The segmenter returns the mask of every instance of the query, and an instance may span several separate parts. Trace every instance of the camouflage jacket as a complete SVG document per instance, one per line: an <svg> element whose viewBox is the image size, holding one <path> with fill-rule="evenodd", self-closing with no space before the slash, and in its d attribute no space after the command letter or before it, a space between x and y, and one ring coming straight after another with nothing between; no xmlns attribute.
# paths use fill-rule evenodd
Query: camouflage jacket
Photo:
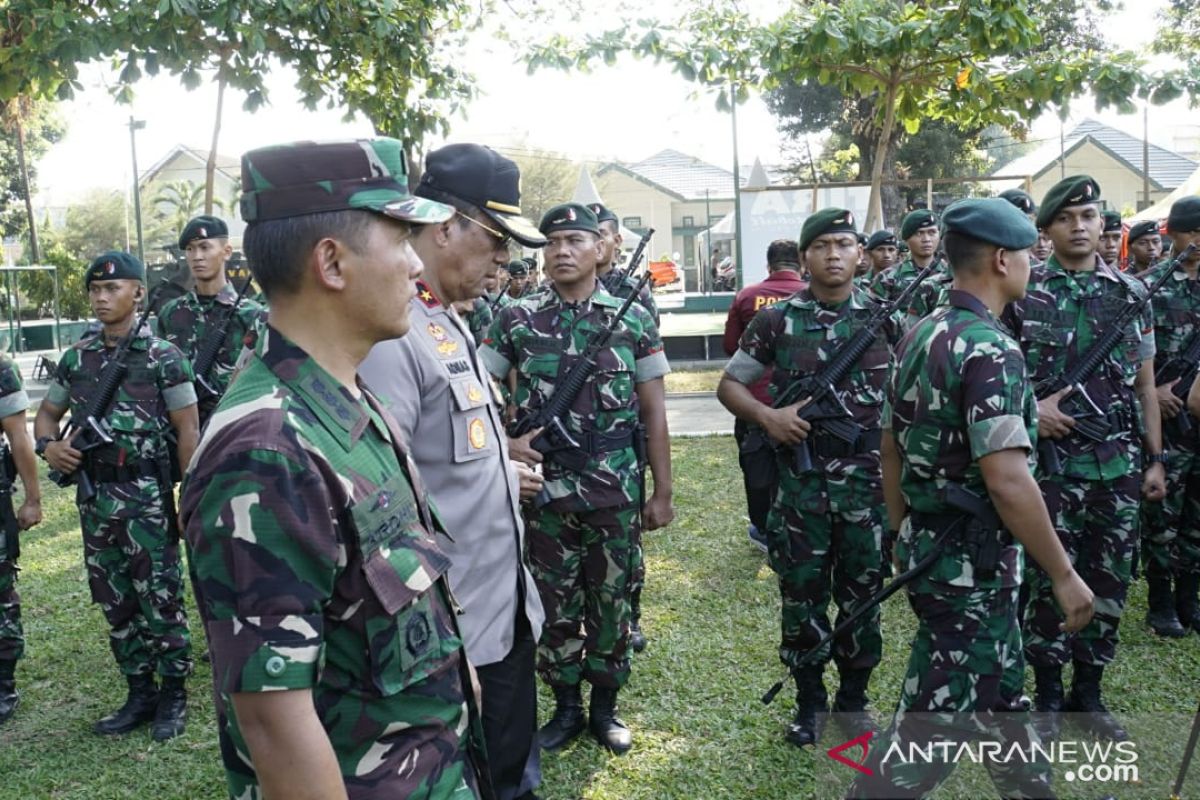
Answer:
<svg viewBox="0 0 1200 800"><path fill-rule="evenodd" d="M463 320L467 325L476 344L479 345L482 341L492 323L494 315L489 302L485 297L478 297L473 302L472 309L468 312L461 314Z"/></svg>
<svg viewBox="0 0 1200 800"><path fill-rule="evenodd" d="M892 301L914 280L921 270L910 257L899 264L876 275L870 285L871 292L877 297L886 301Z"/></svg>
<svg viewBox="0 0 1200 800"><path fill-rule="evenodd" d="M24 412L30 407L30 400L25 390L18 365L7 354L0 354L0 419Z"/></svg>
<svg viewBox="0 0 1200 800"><path fill-rule="evenodd" d="M157 335L180 348L192 363L194 370L197 356L209 337L209 333L219 326L230 312L238 291L231 283L227 283L216 296L201 298L192 291L165 304L157 317ZM205 378L218 395L200 402L201 424L205 421L228 386L237 361L244 347L253 347L258 322L266 317L266 310L255 301L243 297L239 303L234 317L228 326L225 338L207 376L195 375L198 381Z"/></svg>
<svg viewBox="0 0 1200 800"><path fill-rule="evenodd" d="M921 283L910 298L907 309L901 310L906 312L905 326L906 330L915 325L919 320L938 308L946 304L953 280L953 274L945 262L941 262L939 268Z"/></svg>
<svg viewBox="0 0 1200 800"><path fill-rule="evenodd" d="M1003 317L1023 350L1033 385L1062 374L1079 359L1124 306L1147 292L1141 281L1102 264L1098 257L1095 271L1067 272L1052 254L1044 265L1031 271L1026 298L1008 305ZM1142 361L1155 357L1152 310L1148 307L1140 320L1134 320L1124 333L1124 338L1084 387L1096 406L1120 421L1122 427L1105 442L1094 444L1079 436L1070 436L1057 441L1064 475L1077 478L1111 480L1137 470L1140 455L1142 422L1140 405L1132 387Z"/></svg>
<svg viewBox="0 0 1200 800"><path fill-rule="evenodd" d="M435 540L441 529L395 423L367 390L356 398L292 342L268 325L253 356L211 417L183 485L181 506L198 608L207 632L220 717L219 731L230 796L260 797L250 756L229 702L233 693L310 688L317 714L332 743L350 797L472 798L476 784L468 742L471 701L454 607L445 579L450 562Z"/></svg>
<svg viewBox="0 0 1200 800"><path fill-rule="evenodd" d="M559 384L586 348L590 335L610 320L623 303L598 285L589 299L579 304L564 303L554 288L528 296L500 311L479 352L487 369L502 382L512 369L516 369L516 389L513 399L520 419L538 412L551 398ZM563 423L573 435L594 434L615 435L631 431L640 422L636 384L662 378L669 370L659 332L647 312L635 303L630 307L605 348L596 355L597 366L584 390L577 396ZM558 513L621 506L638 500L637 460L632 445L594 453L581 473L568 469L551 459L543 465L545 486L553 501L548 508Z"/></svg>
<svg viewBox="0 0 1200 800"><path fill-rule="evenodd" d="M632 276L625 275L624 270L615 267L597 278L608 293L620 299L631 297L640 280ZM650 315L655 325L660 325L660 315L649 285L641 288L638 294L637 301Z"/></svg>
<svg viewBox="0 0 1200 800"><path fill-rule="evenodd" d="M175 345L151 335L148 327L144 327L132 343L127 356L127 372L104 418L114 441L112 445L99 448L88 454L88 460L111 464L128 463L138 459L153 460L166 452L166 434L172 429L168 413L196 403L192 369L189 361ZM56 406L68 405L72 418L82 421L93 398L102 369L113 353L113 348L105 348L102 332L82 339L62 354L54 377L47 390L46 399Z"/></svg>
<svg viewBox="0 0 1200 800"><path fill-rule="evenodd" d="M1174 358L1180 356L1200 333L1200 279L1189 278L1184 270L1178 270L1164 285L1154 297L1152 302L1155 324L1156 372ZM1169 443L1172 448L1184 446L1193 451L1200 450L1200 425L1193 425L1190 434L1181 433L1174 425L1167 425L1164 421L1164 434L1172 437ZM1161 276L1161 270L1169 267L1170 261L1158 264L1145 275L1146 282L1151 283ZM1185 410L1179 413L1189 413Z"/></svg>
<svg viewBox="0 0 1200 800"><path fill-rule="evenodd" d="M897 362L888 389L883 424L893 435L902 459L901 486L908 508L928 514L951 513L939 494L951 481L984 498L988 495L977 460L1000 450L1019 448L1028 452L1032 470L1037 429L1037 408L1020 349L982 302L968 293L950 289L946 306L940 307L917 324L901 342L897 351ZM954 537L929 571L912 584L912 591L968 590L980 586L1017 586L1021 580L1021 548L1006 540L995 575L983 576L973 570L973 556L962 537ZM929 552L939 531L912 525L911 519L904 524L896 550L903 568L910 568Z"/></svg>
<svg viewBox="0 0 1200 800"><path fill-rule="evenodd" d="M840 347L849 341L881 303L856 287L842 305L834 307L823 304L813 296L811 288L805 288L789 298L765 308L754 317L741 339L739 348L726 367L726 374L741 383L751 386L769 367L772 371L769 393L773 402L781 397L792 384L821 370L831 361ZM873 344L835 388L839 397L858 425L868 432L880 430L880 416L891 358L891 348L899 341L899 324L889 319L880 331ZM868 451L822 461L824 469L837 472L850 468L861 468L879 474L879 450L876 446ZM819 459L820 443L813 441L814 466Z"/></svg>

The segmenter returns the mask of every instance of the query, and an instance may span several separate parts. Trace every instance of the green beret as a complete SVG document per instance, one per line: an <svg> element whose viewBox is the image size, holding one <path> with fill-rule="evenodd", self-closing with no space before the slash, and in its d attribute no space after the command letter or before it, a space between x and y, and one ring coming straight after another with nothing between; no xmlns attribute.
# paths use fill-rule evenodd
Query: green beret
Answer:
<svg viewBox="0 0 1200 800"><path fill-rule="evenodd" d="M401 142L391 138L378 138L322 143L300 142L257 149L243 154L241 162L241 181L243 189L240 205L242 218L248 223L342 210L368 210L410 223L439 223L454 215L453 207L431 200L412 196L408 190L407 162Z"/></svg>
<svg viewBox="0 0 1200 800"><path fill-rule="evenodd" d="M798 243L799 250L804 251L819 236L830 233L845 232L854 233L857 237L857 230L852 212L846 209L838 208L826 208L818 211L809 216L803 223Z"/></svg>
<svg viewBox="0 0 1200 800"><path fill-rule="evenodd" d="M878 230L869 237L866 248L869 251L885 246L897 247L898 243L896 237L891 231L885 230Z"/></svg>
<svg viewBox="0 0 1200 800"><path fill-rule="evenodd" d="M573 203L567 203L553 207L545 213L539 226L539 231L544 235L560 230L578 230L590 232L599 235L598 221L595 213L584 205Z"/></svg>
<svg viewBox="0 0 1200 800"><path fill-rule="evenodd" d="M506 269L510 276L511 277L524 277L528 275L529 269L529 265L523 260L514 260L509 263Z"/></svg>
<svg viewBox="0 0 1200 800"><path fill-rule="evenodd" d="M1022 190L1014 188L1003 192L998 196L1012 204L1025 214L1034 214L1036 211L1036 205L1031 196Z"/></svg>
<svg viewBox="0 0 1200 800"><path fill-rule="evenodd" d="M1030 248L1037 241L1038 231L1028 217L1009 201L998 197L965 199L956 202L946 209L942 217L942 225L946 231L975 238L1009 250L1020 250Z"/></svg>
<svg viewBox="0 0 1200 800"><path fill-rule="evenodd" d="M135 280L143 283L145 279L145 269L143 264L137 257L122 251L109 251L95 258L88 267L85 274L85 288L94 280L106 281L111 280Z"/></svg>
<svg viewBox="0 0 1200 800"><path fill-rule="evenodd" d="M1128 242L1131 243L1137 239L1150 234L1158 233L1158 223L1154 221L1146 221L1136 223L1131 226L1128 235Z"/></svg>
<svg viewBox="0 0 1200 800"><path fill-rule="evenodd" d="M598 222L604 222L608 221L619 224L617 217L612 211L600 203L590 203L586 205L596 216Z"/></svg>
<svg viewBox="0 0 1200 800"><path fill-rule="evenodd" d="M1200 196L1191 196L1179 199L1173 203L1169 212L1167 223L1167 230L1174 232L1190 232L1200 230Z"/></svg>
<svg viewBox="0 0 1200 800"><path fill-rule="evenodd" d="M919 229L932 226L936 226L938 223L937 217L934 212L928 209L917 209L906 215L903 220L900 231L900 238L907 240L915 234Z"/></svg>
<svg viewBox="0 0 1200 800"><path fill-rule="evenodd" d="M181 250L186 248L191 241L198 240L228 237L228 228L224 221L214 216L202 215L194 218L187 223L180 235L178 245Z"/></svg>
<svg viewBox="0 0 1200 800"><path fill-rule="evenodd" d="M1078 175L1064 179L1053 186L1046 194L1037 215L1036 222L1037 226L1044 229L1049 226L1055 217L1062 209L1075 206L1099 203L1101 196L1099 184L1089 176Z"/></svg>
<svg viewBox="0 0 1200 800"><path fill-rule="evenodd" d="M1112 210L1107 210L1102 213L1104 224L1102 232L1106 233L1113 232L1120 232L1122 229L1122 219L1120 213Z"/></svg>

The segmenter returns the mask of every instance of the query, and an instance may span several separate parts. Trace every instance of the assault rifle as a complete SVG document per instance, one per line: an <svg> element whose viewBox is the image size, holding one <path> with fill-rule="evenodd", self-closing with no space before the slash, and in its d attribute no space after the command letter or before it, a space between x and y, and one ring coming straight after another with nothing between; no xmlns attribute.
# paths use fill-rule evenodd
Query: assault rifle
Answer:
<svg viewBox="0 0 1200 800"><path fill-rule="evenodd" d="M210 383L209 374L223 345L230 326L237 315L238 306L249 288L251 281L248 277L237 292L232 306L216 328L209 332L202 346L197 352L193 362L198 401L203 402L220 396L220 392Z"/></svg>
<svg viewBox="0 0 1200 800"><path fill-rule="evenodd" d="M513 426L511 436L515 439L541 427L541 432L531 440L530 445L541 454L574 471L582 471L586 468L587 454L583 452L580 444L567 429L563 420L595 370L597 354L605 348L618 325L636 299L641 289L651 279L648 271L639 281L634 292L627 298L605 326L597 329L590 335L582 353L544 405L536 413L525 416ZM544 489L535 497L534 504L540 507L551 500Z"/></svg>
<svg viewBox="0 0 1200 800"><path fill-rule="evenodd" d="M1151 300L1181 264L1189 258L1196 248L1196 244L1191 244L1170 262L1143 297L1125 306L1117 317L1092 344L1084 354L1065 372L1046 379L1035 386L1035 396L1039 402L1064 389L1071 389L1058 408L1076 421L1071 431L1092 442L1104 442L1112 431L1108 416L1087 394L1085 384L1101 366L1125 334L1126 327L1141 315ZM1039 461L1043 464L1046 474L1057 475L1063 470L1054 438L1045 437L1038 440Z"/></svg>
<svg viewBox="0 0 1200 800"><path fill-rule="evenodd" d="M629 263L622 273L622 278L636 275L638 270L646 248L655 230L654 228L648 228L646 232L640 239L638 244L630 258ZM640 293L643 283L639 287L637 291Z"/></svg>
<svg viewBox="0 0 1200 800"><path fill-rule="evenodd" d="M147 298L145 307L126 336L120 341L111 359L104 365L96 382L95 393L85 409L81 419L72 416L58 439L69 443L72 448L84 454L114 442L105 419L128 370L128 353L141 328L145 325L153 307L153 298L158 289ZM96 493L95 487L82 464L68 475L56 470L51 470L48 476L57 486L65 487L77 484L77 503L86 503L93 499Z"/></svg>
<svg viewBox="0 0 1200 800"><path fill-rule="evenodd" d="M1200 329L1191 338L1184 350L1170 359L1155 373L1155 384L1159 386L1178 381L1172 390L1173 394L1186 404L1186 400L1191 387L1200 371ZM1185 408L1171 420L1179 434L1186 434L1193 428L1189 413Z"/></svg>
<svg viewBox="0 0 1200 800"><path fill-rule="evenodd" d="M12 499L13 486L17 472L11 449L6 445L0 447L0 544L0 556L6 555L9 562L16 562L20 554L20 530Z"/></svg>
<svg viewBox="0 0 1200 800"><path fill-rule="evenodd" d="M853 416L839 397L835 387L852 369L875 341L882 326L898 309L903 308L919 286L939 266L936 260L923 269L894 300L879 307L849 341L840 347L823 369L813 375L804 377L790 385L774 403L774 407L781 408L807 397L811 400L797 410L797 415L811 424L808 437L793 447L796 472L805 473L813 469L810 440L819 431L829 434L847 445L855 444L863 430L854 420Z"/></svg>
<svg viewBox="0 0 1200 800"><path fill-rule="evenodd" d="M504 285L499 287L497 293L496 297L489 301L489 311L494 314L499 304L506 293L511 282L511 277L505 281Z"/></svg>

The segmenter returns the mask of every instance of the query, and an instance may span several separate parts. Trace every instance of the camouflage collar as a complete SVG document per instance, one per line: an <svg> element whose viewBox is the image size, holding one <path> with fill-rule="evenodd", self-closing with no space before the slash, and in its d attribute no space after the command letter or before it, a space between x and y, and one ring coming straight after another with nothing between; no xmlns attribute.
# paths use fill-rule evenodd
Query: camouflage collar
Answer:
<svg viewBox="0 0 1200 800"><path fill-rule="evenodd" d="M256 353L277 378L299 395L316 418L348 451L355 445L371 421L364 400L355 398L347 388L329 374L305 351L268 324L264 336L259 337ZM384 430L383 435L390 439Z"/></svg>
<svg viewBox="0 0 1200 800"><path fill-rule="evenodd" d="M1096 259L1096 266L1094 272L1098 276L1117 283L1121 283L1121 278L1117 270L1110 266L1097 254ZM1052 253L1042 267L1048 272L1051 278L1058 277L1065 279L1069 271L1064 268L1053 253Z"/></svg>
<svg viewBox="0 0 1200 800"><path fill-rule="evenodd" d="M597 280L593 294L580 306L586 308L592 304L617 309L622 305L623 300L612 295L605 289L599 280ZM543 310L554 307L567 305L551 281L548 291L541 292L537 295L538 303L537 310Z"/></svg>
<svg viewBox="0 0 1200 800"><path fill-rule="evenodd" d="M991 323L995 323L995 317L983 302L969 292L959 289L951 289L947 293L948 305L972 312Z"/></svg>
<svg viewBox="0 0 1200 800"><path fill-rule="evenodd" d="M818 310L824 309L828 310L832 308L818 300L812 293L810 286L806 286L789 297L786 302L790 305L799 308ZM865 301L869 296L864 290L854 285L848 298L844 304L837 307L839 309L844 308L859 310L866 308Z"/></svg>
<svg viewBox="0 0 1200 800"><path fill-rule="evenodd" d="M79 344L80 350L93 350L98 351L106 349L104 343L103 328L90 337L82 340ZM152 335L149 325L147 324L142 327L137 336L131 344L130 349L139 350L148 350L149 346L149 341Z"/></svg>
<svg viewBox="0 0 1200 800"><path fill-rule="evenodd" d="M232 282L227 281L214 297L212 296L215 303L229 307L232 307L238 293ZM189 300L194 304L198 305L200 296L194 287L188 294Z"/></svg>

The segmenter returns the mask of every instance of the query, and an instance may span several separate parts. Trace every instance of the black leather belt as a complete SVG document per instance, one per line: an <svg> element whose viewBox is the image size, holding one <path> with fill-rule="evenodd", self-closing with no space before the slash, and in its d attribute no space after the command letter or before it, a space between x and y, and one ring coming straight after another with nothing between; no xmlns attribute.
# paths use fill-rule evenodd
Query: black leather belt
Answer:
<svg viewBox="0 0 1200 800"><path fill-rule="evenodd" d="M809 440L813 455L825 459L845 458L879 450L881 442L881 429L870 429L862 432L854 443L850 444L832 435L818 435Z"/></svg>
<svg viewBox="0 0 1200 800"><path fill-rule="evenodd" d="M96 483L122 483L133 482L146 478L159 478L158 466L152 461L141 460L125 465L118 465L106 463L90 463L86 465L85 470L89 477Z"/></svg>
<svg viewBox="0 0 1200 800"><path fill-rule="evenodd" d="M590 431L579 434L576 438L582 450L588 454L593 455L619 450L633 445L633 429L628 428L617 431L604 433L595 431Z"/></svg>

